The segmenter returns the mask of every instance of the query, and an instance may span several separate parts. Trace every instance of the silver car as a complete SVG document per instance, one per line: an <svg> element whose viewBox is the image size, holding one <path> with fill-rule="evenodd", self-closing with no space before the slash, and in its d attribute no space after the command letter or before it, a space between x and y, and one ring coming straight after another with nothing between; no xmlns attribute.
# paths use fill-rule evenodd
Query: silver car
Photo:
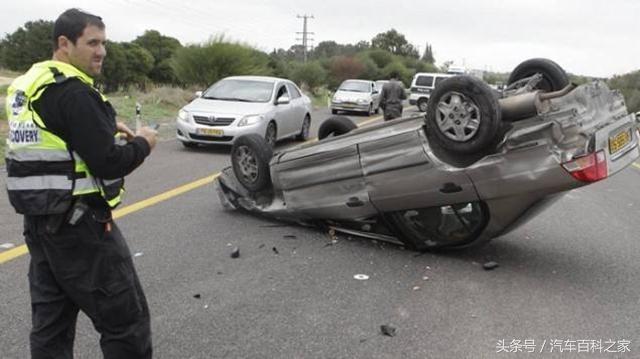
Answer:
<svg viewBox="0 0 640 359"><path fill-rule="evenodd" d="M325 121L320 125L319 141L272 153L260 136L241 137L232 150L232 167L225 169L216 182L220 199L225 207L245 210L275 218L300 222L328 224L341 231L386 240L399 240L409 247L418 250L466 247L484 242L513 230L573 189L608 178L632 164L640 155L636 114L628 113L621 93L611 90L601 81L578 86L570 84L565 71L549 59L534 59L523 62L512 72L507 89L498 94L478 78L457 75L444 81L432 92L426 115L403 118L357 129L347 118L338 116Z"/></svg>
<svg viewBox="0 0 640 359"><path fill-rule="evenodd" d="M300 140L308 139L311 122L311 100L292 82L283 78L255 76L236 76L222 79L210 87L197 98L180 110L177 117L177 138L187 147L193 147L199 144L225 144L232 145L239 136L249 134L256 134L263 137L270 146L277 141L289 137L295 137Z"/></svg>
<svg viewBox="0 0 640 359"><path fill-rule="evenodd" d="M340 111L351 111L364 113L370 115L379 112L379 95L380 91L376 86L374 82L369 80L362 80L350 79L342 82L332 97L330 108L332 113L336 114Z"/></svg>

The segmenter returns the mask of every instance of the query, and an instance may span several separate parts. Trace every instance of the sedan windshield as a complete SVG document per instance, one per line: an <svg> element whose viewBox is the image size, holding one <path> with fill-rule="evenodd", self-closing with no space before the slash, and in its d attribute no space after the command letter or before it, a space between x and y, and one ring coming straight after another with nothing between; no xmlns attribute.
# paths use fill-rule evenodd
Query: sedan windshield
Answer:
<svg viewBox="0 0 640 359"><path fill-rule="evenodd" d="M202 97L206 99L210 99L231 101L252 102L267 102L270 100L274 84L273 82L252 80L247 80L230 79L226 80L221 80L205 91Z"/></svg>
<svg viewBox="0 0 640 359"><path fill-rule="evenodd" d="M338 90L343 91L359 92L363 92L367 93L371 91L371 87L370 83L365 82L353 81L347 81L342 84Z"/></svg>

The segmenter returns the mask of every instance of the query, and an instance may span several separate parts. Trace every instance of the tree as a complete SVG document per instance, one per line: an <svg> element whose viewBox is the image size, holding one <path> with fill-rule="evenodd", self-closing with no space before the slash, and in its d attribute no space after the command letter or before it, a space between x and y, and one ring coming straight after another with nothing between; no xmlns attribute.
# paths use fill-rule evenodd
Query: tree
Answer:
<svg viewBox="0 0 640 359"><path fill-rule="evenodd" d="M393 54L403 56L409 56L417 58L419 57L418 51L413 45L409 44L404 35L401 34L394 29L392 29L386 32L377 34L371 41L371 47L387 50Z"/></svg>
<svg viewBox="0 0 640 359"><path fill-rule="evenodd" d="M105 92L112 92L131 85L144 89L149 81L148 75L153 68L153 57L149 51L135 44L126 42L122 43L112 42L107 42L106 48L108 54L104 60L103 69L103 75L98 80L104 87Z"/></svg>
<svg viewBox="0 0 640 359"><path fill-rule="evenodd" d="M27 22L12 34L8 34L0 42L0 65L9 69L16 71L26 71L33 63L52 58L52 44L51 35L53 31L53 21L38 20Z"/></svg>
<svg viewBox="0 0 640 359"><path fill-rule="evenodd" d="M632 112L636 112L640 111L640 70L614 77L608 80L609 86L613 89L617 89L621 91L624 97L628 111Z"/></svg>
<svg viewBox="0 0 640 359"><path fill-rule="evenodd" d="M428 43L426 43L425 46L425 51L421 59L421 60L434 65L435 61L433 54L431 45Z"/></svg>
<svg viewBox="0 0 640 359"><path fill-rule="evenodd" d="M336 87L343 81L347 79L358 78L362 74L365 69L364 65L354 57L338 56L332 59L330 67L330 87Z"/></svg>
<svg viewBox="0 0 640 359"><path fill-rule="evenodd" d="M133 42L135 44L140 46L148 51L153 56L154 60L153 67L149 73L149 77L152 81L160 83L176 83L177 80L169 61L178 48L183 47L177 39L170 37L161 35L157 30L146 30L143 35L137 37Z"/></svg>

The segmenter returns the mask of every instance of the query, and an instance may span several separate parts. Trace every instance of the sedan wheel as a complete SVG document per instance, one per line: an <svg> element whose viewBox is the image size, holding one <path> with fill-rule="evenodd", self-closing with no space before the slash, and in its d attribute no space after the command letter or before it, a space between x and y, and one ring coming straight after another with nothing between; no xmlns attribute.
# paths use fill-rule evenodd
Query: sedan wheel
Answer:
<svg viewBox="0 0 640 359"><path fill-rule="evenodd" d="M300 133L296 136L296 139L300 141L306 141L309 137L311 123L311 119L309 115L307 114L304 119L302 125Z"/></svg>
<svg viewBox="0 0 640 359"><path fill-rule="evenodd" d="M265 140L268 145L269 145L273 148L275 145L277 137L277 131L276 126L274 122L270 122L268 125L265 136Z"/></svg>
<svg viewBox="0 0 640 359"><path fill-rule="evenodd" d="M235 141L231 151L231 160L234 173L239 182L248 190L254 192L260 191L268 187L271 181L270 177L269 162L272 156L272 149L263 137L256 134L247 135L241 136Z"/></svg>

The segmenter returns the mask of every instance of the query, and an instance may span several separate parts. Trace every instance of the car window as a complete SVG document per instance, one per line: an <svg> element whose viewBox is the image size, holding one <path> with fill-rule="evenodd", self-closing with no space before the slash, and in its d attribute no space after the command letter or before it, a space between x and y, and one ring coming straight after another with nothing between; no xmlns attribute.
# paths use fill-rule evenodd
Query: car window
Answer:
<svg viewBox="0 0 640 359"><path fill-rule="evenodd" d="M279 86L278 91L276 97L276 99L278 99L283 96L286 95L288 96L289 92L288 94L287 87L283 84Z"/></svg>
<svg viewBox="0 0 640 359"><path fill-rule="evenodd" d="M287 86L292 99L298 98L301 97L301 93L300 92L295 85L291 83L287 83Z"/></svg>
<svg viewBox="0 0 640 359"><path fill-rule="evenodd" d="M435 83L434 87L441 83L443 81L447 79L449 77L437 77L436 76Z"/></svg>
<svg viewBox="0 0 640 359"><path fill-rule="evenodd" d="M433 84L433 76L418 76L415 83L416 86L426 86L431 87Z"/></svg>
<svg viewBox="0 0 640 359"><path fill-rule="evenodd" d="M203 93L202 98L207 99L211 99L231 101L252 102L268 102L271 98L274 83L267 81L228 79L223 79L212 86Z"/></svg>
<svg viewBox="0 0 640 359"><path fill-rule="evenodd" d="M344 81L340 86L338 90L344 91L359 92L363 92L367 93L372 91L370 87L371 85L366 82L356 81Z"/></svg>

